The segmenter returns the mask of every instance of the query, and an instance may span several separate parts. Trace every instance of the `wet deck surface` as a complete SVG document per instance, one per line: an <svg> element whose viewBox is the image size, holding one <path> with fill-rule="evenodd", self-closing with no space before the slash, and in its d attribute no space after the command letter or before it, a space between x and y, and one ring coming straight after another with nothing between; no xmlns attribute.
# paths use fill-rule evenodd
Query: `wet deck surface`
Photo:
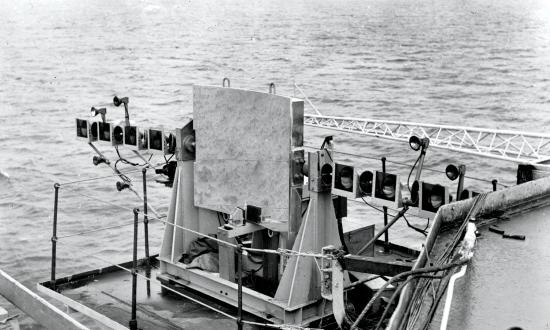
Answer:
<svg viewBox="0 0 550 330"><path fill-rule="evenodd" d="M448 325L448 329L508 329L515 326L524 329L550 329L550 275L547 271L550 267L550 207L546 207L499 221L495 226L509 234L526 235L525 241L505 239L498 234L488 231L488 227L482 228L476 244L472 261L465 276L456 282L454 299ZM432 328L439 328L439 322L435 320Z"/></svg>
<svg viewBox="0 0 550 330"><path fill-rule="evenodd" d="M163 290L156 280L158 270L154 266L151 272L150 295L147 294L147 281L142 277L138 276L137 292L137 309L138 328L143 329L235 329L237 323L233 320L168 290ZM96 274L92 280L74 281L61 287L61 293L65 296L93 309L98 312L127 327L131 316L131 273L120 269L115 269L115 271ZM382 246L378 241L375 248L375 256L386 261L399 261L413 263L415 256L410 254L416 252L395 246L390 253L384 253ZM184 291L184 294L200 300L231 315L236 315L236 308L200 296L195 292ZM375 289L383 284L382 278L366 283L371 289ZM85 322L86 325L94 329L103 328L95 323ZM139 268L139 275L146 275L144 265ZM249 314L246 319L262 322ZM373 275L354 273L360 278ZM245 324L245 330L254 328Z"/></svg>
<svg viewBox="0 0 550 330"><path fill-rule="evenodd" d="M162 292L159 284L152 280L150 294L147 295L146 279L138 277L137 298L138 308L137 312L138 328L143 329L231 329L236 328L236 322L207 308L171 292ZM93 281L82 286L63 290L62 294L87 306L101 313L127 327L131 316L131 273L121 270L107 274L102 274ZM208 303L232 315L235 314L235 310L226 306L218 305L212 301ZM152 269L151 277L156 280L156 270ZM143 268L139 274L145 275ZM194 294L186 291L187 296Z"/></svg>

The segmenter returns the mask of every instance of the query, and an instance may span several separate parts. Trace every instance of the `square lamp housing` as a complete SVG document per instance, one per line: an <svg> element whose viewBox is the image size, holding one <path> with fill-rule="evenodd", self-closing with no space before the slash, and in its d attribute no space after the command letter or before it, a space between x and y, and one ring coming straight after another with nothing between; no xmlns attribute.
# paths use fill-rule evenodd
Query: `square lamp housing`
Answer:
<svg viewBox="0 0 550 330"><path fill-rule="evenodd" d="M161 129L149 129L148 132L148 148L150 152L158 154L165 154L165 146L164 131Z"/></svg>
<svg viewBox="0 0 550 330"><path fill-rule="evenodd" d="M98 122L98 141L103 143L107 143L111 146L112 132L112 124L107 122Z"/></svg>
<svg viewBox="0 0 550 330"><path fill-rule="evenodd" d="M137 149L140 150L148 150L149 146L148 142L149 140L149 131L148 129L144 129L138 128L138 140Z"/></svg>
<svg viewBox="0 0 550 330"><path fill-rule="evenodd" d="M76 135L77 137L82 139L89 140L89 128L88 121L84 119L78 119L77 117L76 122Z"/></svg>
<svg viewBox="0 0 550 330"><path fill-rule="evenodd" d="M447 187L436 184L432 184L420 181L419 184L420 189L419 196L419 216L429 218L433 218L441 206L450 203L449 187Z"/></svg>
<svg viewBox="0 0 550 330"><path fill-rule="evenodd" d="M76 118L76 132L77 138L85 140L89 142L94 142L98 140L98 122L93 120L81 119Z"/></svg>
<svg viewBox="0 0 550 330"><path fill-rule="evenodd" d="M373 199L374 203L379 205L388 207L397 208L401 207L402 203L401 196L401 189L400 176L395 174L388 173L384 173L379 171L375 171L374 180L374 188Z"/></svg>
<svg viewBox="0 0 550 330"><path fill-rule="evenodd" d="M148 129L148 146L149 151L153 153L166 155L175 153L176 147L176 138L175 134L170 132L166 132L162 129Z"/></svg>
<svg viewBox="0 0 550 330"><path fill-rule="evenodd" d="M130 148L131 149L137 149L138 147L138 139L139 141L138 128L135 126L126 126L124 129L124 145Z"/></svg>
<svg viewBox="0 0 550 330"><path fill-rule="evenodd" d="M335 195L348 198L356 198L357 194L357 183L355 170L353 166L338 163L334 163L334 170L332 176L332 193Z"/></svg>

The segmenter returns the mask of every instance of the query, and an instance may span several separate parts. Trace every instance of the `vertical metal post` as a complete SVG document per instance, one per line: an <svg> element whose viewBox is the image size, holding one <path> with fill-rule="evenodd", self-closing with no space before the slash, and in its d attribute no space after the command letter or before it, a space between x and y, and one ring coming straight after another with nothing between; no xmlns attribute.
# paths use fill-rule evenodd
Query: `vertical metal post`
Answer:
<svg viewBox="0 0 550 330"><path fill-rule="evenodd" d="M55 182L54 187L54 203L53 226L53 231L51 239L52 244L51 267L51 282L50 280L52 290L56 291L56 283L55 285L56 277L56 254L57 232L57 226L58 204L58 200L59 190L60 184Z"/></svg>
<svg viewBox="0 0 550 330"><path fill-rule="evenodd" d="M146 260L146 275L148 279L150 276L149 244L148 233L148 216L147 193L147 179L146 177L147 167L142 168L143 180L143 213L144 235L145 256ZM147 292L147 296L150 297L150 281L147 281L146 286Z"/></svg>
<svg viewBox="0 0 550 330"><path fill-rule="evenodd" d="M466 170L466 166L464 165L459 165L459 179L457 187L457 200L460 200L460 196L462 195L464 185L464 181Z"/></svg>
<svg viewBox="0 0 550 330"><path fill-rule="evenodd" d="M242 248L242 244L238 244L237 249L236 247L237 257L237 263L238 285L238 301L237 324L237 328L238 330L242 330L243 328L242 315L242 255L243 251Z"/></svg>
<svg viewBox="0 0 550 330"><path fill-rule="evenodd" d="M493 179L492 182L493 191L496 191L497 189L498 180L497 179Z"/></svg>
<svg viewBox="0 0 550 330"><path fill-rule="evenodd" d="M139 209L135 207L133 211L134 215L134 230L133 249L133 253L132 276L132 296L131 315L131 319L129 322L129 326L130 330L137 330L137 320L136 313L137 303L136 299L137 299L136 295L137 289L137 251L138 229L138 217Z"/></svg>
<svg viewBox="0 0 550 330"><path fill-rule="evenodd" d="M386 252L386 253L390 251L389 244L389 234L387 230L384 233L384 252ZM384 220L384 226L386 227L388 224L388 208L385 206L383 206ZM385 175L386 171L386 157L382 157L381 159L382 163L382 171ZM398 182L396 182L396 184L401 184Z"/></svg>

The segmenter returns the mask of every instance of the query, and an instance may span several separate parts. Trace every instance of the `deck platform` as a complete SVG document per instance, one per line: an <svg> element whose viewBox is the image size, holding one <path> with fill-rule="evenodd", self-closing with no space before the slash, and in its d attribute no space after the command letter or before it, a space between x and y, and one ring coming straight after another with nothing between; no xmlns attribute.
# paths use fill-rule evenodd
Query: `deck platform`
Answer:
<svg viewBox="0 0 550 330"><path fill-rule="evenodd" d="M130 273L117 267L112 266L56 280L57 292L51 290L51 283L47 282L38 284L39 291L58 300L72 308L95 319L97 324L89 328L128 328L128 323L131 317L131 289L132 277ZM236 327L235 321L190 300L186 299L175 293L162 288L156 280L158 269L158 261L152 257L152 265L150 287L150 295L147 294L147 281L138 275L137 302L137 311L138 329L227 329ZM206 302L210 305L231 315L237 313L235 308L209 300L199 293L185 290L181 287L174 287L177 291L181 291L186 295ZM138 272L142 275L146 275L146 267L142 259ZM257 320L252 315L248 315L246 319ZM103 318L98 319L96 313L102 314ZM122 267L128 268L130 264L121 264Z"/></svg>
<svg viewBox="0 0 550 330"><path fill-rule="evenodd" d="M172 289L198 300L230 315L236 315L237 311L235 307L182 285L187 283L177 278L168 278L166 274L159 274L159 262L156 256L150 259L152 264L149 287L145 278L138 276L137 289L137 312L138 328L143 329L228 329L237 328L234 320L162 287L158 279ZM99 328L126 329L131 316L131 288L132 278L131 273L121 268L131 269L131 263L125 263L118 266L111 266L65 277L56 280L56 289L52 291L52 282L38 283L38 291L55 299L90 318L86 325L94 329ZM376 260L398 263L398 267L411 266L418 252L404 247L391 244L391 253L384 253L383 242L377 241L374 249ZM375 292L385 281L383 277L368 281L362 285ZM353 271L354 281L377 276ZM249 313L245 313L246 320L262 323L267 321ZM146 276L145 258L139 261L138 275ZM327 303L325 317L330 315L330 304ZM249 325L245 325L246 330L255 328Z"/></svg>

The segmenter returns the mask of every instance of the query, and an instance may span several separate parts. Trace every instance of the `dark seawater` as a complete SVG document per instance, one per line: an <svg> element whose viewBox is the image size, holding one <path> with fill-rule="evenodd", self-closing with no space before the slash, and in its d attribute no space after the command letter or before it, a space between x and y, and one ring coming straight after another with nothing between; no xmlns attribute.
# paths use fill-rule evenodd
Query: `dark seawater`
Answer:
<svg viewBox="0 0 550 330"><path fill-rule="evenodd" d="M287 1L116 1L0 1L0 237L0 267L30 287L49 276L53 183L111 174L109 168L91 165L92 149L74 138L74 117L88 115L91 106L108 106L110 118L123 118L123 110L110 105L113 95L129 96L132 119L144 125L175 125L192 112L192 84L221 84L222 77L230 77L232 87L265 90L271 81L277 85L277 94L292 95L295 81L324 114L545 132L550 123L550 4L544 0L457 0ZM132 220L132 212L105 205L78 194L94 195L129 208L141 205L131 194L117 192L113 178L79 184L60 192L59 236ZM99 255L117 263L131 257L131 227L125 227L59 241L58 271L61 276L105 264L89 255ZM515 164L430 149L425 166L443 170L448 163L466 163L470 175L511 185L515 180ZM336 149L411 164L417 155L404 144L343 134L336 137ZM170 193L164 187L150 185L151 204L165 211ZM422 237L400 225L391 233L402 242L419 247ZM354 207L354 224L368 221L380 224L380 215ZM332 132L306 129L306 144L318 145L323 136ZM151 233L154 250L159 248L162 226L155 224ZM492 184L468 179L465 185L487 191ZM427 179L448 184L442 173L426 172ZM378 167L380 163L341 155L339 159L359 162ZM387 170L407 175L408 168L390 163ZM413 223L424 224L424 220L412 219Z"/></svg>

